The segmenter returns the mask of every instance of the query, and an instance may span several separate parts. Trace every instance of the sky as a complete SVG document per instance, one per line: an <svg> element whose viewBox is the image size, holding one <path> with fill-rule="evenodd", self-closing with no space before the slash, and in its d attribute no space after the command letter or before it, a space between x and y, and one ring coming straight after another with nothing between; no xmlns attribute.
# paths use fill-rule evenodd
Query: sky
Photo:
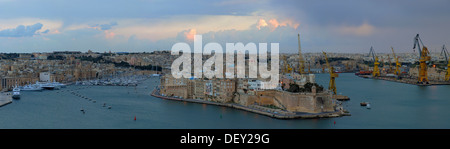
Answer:
<svg viewBox="0 0 450 149"><path fill-rule="evenodd" d="M79 0L75 1L57 0L0 0L0 53L23 53L60 51L64 50L85 52L89 50L97 52L149 52L157 50L170 50L175 43L185 42L193 46L193 38L195 34L203 35L203 43L216 42L225 47L225 43L280 43L280 53L296 53L298 49L297 34L300 34L302 51L306 53L323 51L341 53L368 53L371 46L379 53L390 53L393 46L397 53L416 52L412 49L414 36L419 33L424 44L433 52L440 52L442 44L450 45L450 1L446 0L375 0L323 0L319 1L305 0L191 0L130 0L126 1L106 0Z"/></svg>

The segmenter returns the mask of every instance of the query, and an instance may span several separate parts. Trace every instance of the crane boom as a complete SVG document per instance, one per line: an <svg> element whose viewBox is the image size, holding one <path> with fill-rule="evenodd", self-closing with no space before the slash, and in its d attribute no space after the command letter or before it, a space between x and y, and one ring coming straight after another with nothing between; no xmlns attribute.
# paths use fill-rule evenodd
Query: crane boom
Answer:
<svg viewBox="0 0 450 149"><path fill-rule="evenodd" d="M431 60L431 58L432 57L428 56L429 52L427 48L423 43L420 37L419 38L419 34L418 33L414 39L414 45L413 49L415 49L417 45L418 51L419 49L420 58L419 60L420 66L419 70L418 83L426 83L428 84L427 69L427 62ZM422 48L419 46L422 45Z"/></svg>
<svg viewBox="0 0 450 149"><path fill-rule="evenodd" d="M447 63L449 62L449 55L450 57L449 53L446 48L445 45L443 45L441 53L441 56L444 56Z"/></svg>
<svg viewBox="0 0 450 149"><path fill-rule="evenodd" d="M422 56L422 51L421 53L422 50L420 49L422 49L420 45L421 45L425 48L426 48L423 43L420 37L419 38L419 34L417 34L414 40L414 44L413 49L415 49L417 44L417 48L418 47L420 56ZM427 51L428 53L428 50Z"/></svg>
<svg viewBox="0 0 450 149"><path fill-rule="evenodd" d="M375 53L373 47L371 46L368 57L372 56L373 60L375 61Z"/></svg>
<svg viewBox="0 0 450 149"><path fill-rule="evenodd" d="M393 47L391 45L391 49L393 53L394 58L396 58L396 57Z"/></svg>
<svg viewBox="0 0 450 149"><path fill-rule="evenodd" d="M445 81L449 81L450 79L450 68L449 70L450 66L450 62L449 64L450 59L449 58L449 54L445 46L446 45L443 45L441 53L441 55L444 55L447 62L447 71L444 79Z"/></svg>
<svg viewBox="0 0 450 149"><path fill-rule="evenodd" d="M305 65L305 61L302 55L301 51L300 36L298 33L298 43L299 59L299 74L304 74Z"/></svg>

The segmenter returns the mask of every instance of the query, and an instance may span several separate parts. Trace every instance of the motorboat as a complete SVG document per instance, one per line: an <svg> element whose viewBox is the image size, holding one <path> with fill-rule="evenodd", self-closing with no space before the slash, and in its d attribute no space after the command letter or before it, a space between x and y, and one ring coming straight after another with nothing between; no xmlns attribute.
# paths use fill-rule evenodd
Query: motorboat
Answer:
<svg viewBox="0 0 450 149"><path fill-rule="evenodd" d="M17 86L13 89L13 93L12 98L15 99L20 99L20 90Z"/></svg>
<svg viewBox="0 0 450 149"><path fill-rule="evenodd" d="M360 104L361 106L365 106L369 105L370 106L369 102L361 102Z"/></svg>

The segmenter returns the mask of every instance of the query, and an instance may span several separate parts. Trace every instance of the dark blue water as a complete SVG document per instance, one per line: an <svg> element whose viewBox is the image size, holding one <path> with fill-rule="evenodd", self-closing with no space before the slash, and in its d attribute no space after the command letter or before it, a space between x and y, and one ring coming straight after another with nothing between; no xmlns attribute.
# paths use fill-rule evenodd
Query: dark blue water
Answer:
<svg viewBox="0 0 450 149"><path fill-rule="evenodd" d="M0 108L0 128L78 128L99 129L108 128L147 128L151 129L166 128L187 129L194 128L274 128L278 129L289 128L311 128L315 129L352 128L450 128L450 86L440 86L422 87L405 84L376 80L365 79L356 77L352 74L340 74L336 81L338 93L350 96L351 100L344 103L346 108L351 112L352 116L336 118L316 119L279 120L244 111L222 107L165 100L149 96L150 91L159 83L159 78L152 78L135 87L105 86L69 86L58 91L28 92L22 92L21 100L14 100L13 103ZM318 83L328 87L329 75L320 74L316 76ZM97 102L95 103L71 94L68 90L73 90ZM363 101L370 101L372 109L367 109L358 105ZM81 107L85 110L84 114L80 111ZM106 109L109 105L112 109ZM107 106L103 107L104 102Z"/></svg>

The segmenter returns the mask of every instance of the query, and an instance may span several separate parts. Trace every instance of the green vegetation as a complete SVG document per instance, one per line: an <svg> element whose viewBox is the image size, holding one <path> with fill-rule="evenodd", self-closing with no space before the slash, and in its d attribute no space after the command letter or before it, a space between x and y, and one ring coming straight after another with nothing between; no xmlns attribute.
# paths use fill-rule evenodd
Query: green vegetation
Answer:
<svg viewBox="0 0 450 149"><path fill-rule="evenodd" d="M316 91L318 92L322 92L323 90L323 86L319 85L316 83L311 83L309 82L305 84L302 88L300 87L296 84L289 84L290 88L287 91L295 93L302 92L312 92L312 86L315 86L316 87Z"/></svg>
<svg viewBox="0 0 450 149"><path fill-rule="evenodd" d="M4 59L9 59L18 58L19 56L19 54L17 53L2 53L1 58Z"/></svg>

